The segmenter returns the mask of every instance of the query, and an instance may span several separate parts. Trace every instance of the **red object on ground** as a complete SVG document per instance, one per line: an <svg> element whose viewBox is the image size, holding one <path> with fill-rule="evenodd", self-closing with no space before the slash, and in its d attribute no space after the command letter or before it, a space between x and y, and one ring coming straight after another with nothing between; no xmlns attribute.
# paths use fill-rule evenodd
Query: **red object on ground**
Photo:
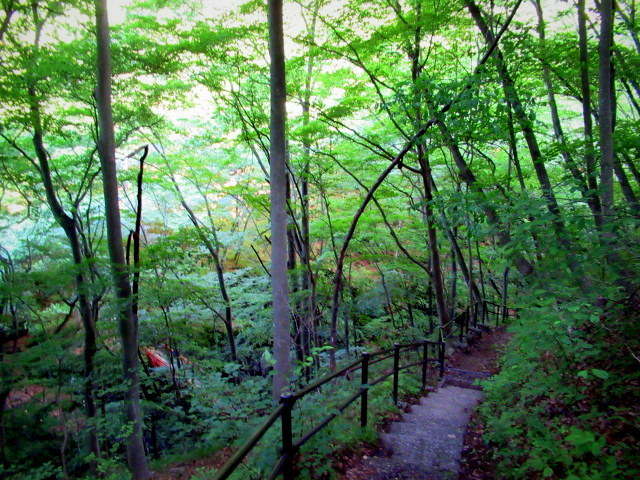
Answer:
<svg viewBox="0 0 640 480"><path fill-rule="evenodd" d="M161 367L169 367L169 363L161 356L152 349L145 349L145 353L147 357L152 368Z"/></svg>

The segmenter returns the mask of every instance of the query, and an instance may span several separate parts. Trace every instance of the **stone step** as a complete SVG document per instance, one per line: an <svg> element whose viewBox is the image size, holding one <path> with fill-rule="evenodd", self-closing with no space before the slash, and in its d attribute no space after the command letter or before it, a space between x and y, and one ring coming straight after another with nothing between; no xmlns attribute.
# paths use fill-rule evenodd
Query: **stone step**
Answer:
<svg viewBox="0 0 640 480"><path fill-rule="evenodd" d="M392 453L392 457L395 463L405 466L409 465L427 472L439 472L444 470L457 473L460 468L459 456L462 445L462 437L442 439L438 437L416 436L411 436L403 434L385 433L381 438L383 443Z"/></svg>
<svg viewBox="0 0 640 480"><path fill-rule="evenodd" d="M402 421L408 422L408 419L415 419L418 421L446 421L451 418L450 412L446 412L428 405L417 405L413 407L412 411L403 415Z"/></svg>
<svg viewBox="0 0 640 480"><path fill-rule="evenodd" d="M475 384L475 380L471 380L463 378L445 376L442 381L442 386L452 386L467 389L471 389L481 391L482 387L479 385Z"/></svg>
<svg viewBox="0 0 640 480"><path fill-rule="evenodd" d="M483 395L475 391L471 391L467 388L450 385L442 386L441 387L435 392L428 395L427 397L423 398L418 406L430 405L440 405L444 398L448 402L452 402L455 404L466 404L470 401L472 402L476 401Z"/></svg>
<svg viewBox="0 0 640 480"><path fill-rule="evenodd" d="M429 422L443 424L453 423L463 421L468 417L469 413L465 406L461 406L459 411L454 413L450 411L446 412L438 409L428 407L426 408L415 409L410 413L404 415L402 421L405 423L413 423L420 422L427 423Z"/></svg>
<svg viewBox="0 0 640 480"><path fill-rule="evenodd" d="M466 425L461 427L459 422L452 421L442 422L401 422L393 422L388 433L402 435L409 437L418 437L428 439L436 439L441 438L447 441L450 439L462 438ZM449 433L443 435L444 430ZM467 414L467 420L469 415Z"/></svg>
<svg viewBox="0 0 640 480"><path fill-rule="evenodd" d="M369 475L366 480L454 480L457 476L446 470L427 469L419 465L414 465L410 463L394 462L390 462L385 458L378 458L372 457L368 460L368 464L375 469L375 473Z"/></svg>
<svg viewBox="0 0 640 480"><path fill-rule="evenodd" d="M491 373L486 371L474 371L462 369L451 367L446 367L445 372L449 375L463 376L471 378L489 378L491 375Z"/></svg>
<svg viewBox="0 0 640 480"><path fill-rule="evenodd" d="M463 443L463 437L472 410L482 397L482 392L475 390L446 385L433 392L412 407L412 411L405 414L401 421L392 423L389 432L381 434L381 442L385 455L367 458L367 463L377 472L367 480L452 480L457 478L460 468L460 454Z"/></svg>

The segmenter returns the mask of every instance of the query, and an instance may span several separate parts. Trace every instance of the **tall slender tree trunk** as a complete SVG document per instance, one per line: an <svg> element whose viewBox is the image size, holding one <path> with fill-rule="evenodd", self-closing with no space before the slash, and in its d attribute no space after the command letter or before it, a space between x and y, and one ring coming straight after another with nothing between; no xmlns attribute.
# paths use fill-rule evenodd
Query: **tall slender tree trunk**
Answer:
<svg viewBox="0 0 640 480"><path fill-rule="evenodd" d="M449 317L452 319L455 318L456 313L457 297L457 291L458 263L456 260L456 248L451 241L451 272L450 297L449 301L450 301ZM452 230L454 231L449 230L449 237L454 240L457 245L457 229Z"/></svg>
<svg viewBox="0 0 640 480"><path fill-rule="evenodd" d="M9 462L6 455L6 437L4 416L5 410L6 402L11 391L11 389L4 384L0 390L0 464L8 470ZM1 354L0 356L0 360L2 360Z"/></svg>
<svg viewBox="0 0 640 480"><path fill-rule="evenodd" d="M297 260L296 251L301 257L303 248L301 244L300 237L294 228L287 228L287 256L288 286L293 297L297 297L299 292L300 284L299 272L297 270ZM293 341L297 359L301 364L307 355L304 343L304 319L302 314L295 304L290 310L291 319L294 329L294 336ZM296 215L295 202L295 196L292 192L292 185L297 185L297 181L291 168L288 168L286 191L286 200L288 215L292 222L295 222ZM286 143L285 151L287 155L285 161L286 166L290 165L288 153L288 144Z"/></svg>
<svg viewBox="0 0 640 480"><path fill-rule="evenodd" d="M143 153L139 160L139 170L137 178L136 211L135 209L136 216L134 229L130 234L133 241L133 268L134 266L132 285L132 292L133 296L132 311L137 322L138 315L139 303L140 263L141 237L142 229L142 216L143 194L144 166L144 161L148 155L149 147L147 145L143 147ZM128 251L129 244L127 244L127 263L130 264L128 260L129 249Z"/></svg>
<svg viewBox="0 0 640 480"><path fill-rule="evenodd" d="M575 256L550 179L546 167L544 159L529 117L521 101L512 78L500 50L496 48L493 55L497 71L501 81L505 97L513 106L515 118L520 127L525 139L536 175L548 210L551 216L553 226L558 242L562 247L568 266L583 290L587 290L590 286ZM487 24L480 10L472 0L465 0L465 4L487 44L490 45L494 43L494 36Z"/></svg>
<svg viewBox="0 0 640 480"><path fill-rule="evenodd" d="M564 231L564 225L561 218L558 204L554 194L541 151L530 121L523 106L499 49L495 50L494 57L496 65L503 87L506 99L512 103L516 119L524 135L532 160L533 165L549 210L554 218L554 224L558 230ZM473 18L488 44L493 43L493 36L480 11L472 0L464 0Z"/></svg>
<svg viewBox="0 0 640 480"><path fill-rule="evenodd" d="M451 333L452 327L447 309L445 295L442 272L439 248L432 204L433 196L431 181L431 170L429 162L424 151L423 143L420 142L417 147L418 162L420 166L425 198L425 215L427 223L427 229L431 262L431 281L433 288L438 315L439 323L443 330L444 335L447 336Z"/></svg>
<svg viewBox="0 0 640 480"><path fill-rule="evenodd" d="M306 348L310 351L317 331L316 319L317 304L316 295L316 283L311 266L310 219L309 195L310 162L311 141L306 134L302 139L303 147L303 168L301 182L301 237L302 250L300 259L303 269L301 276L301 286L305 294L305 298L302 302L301 314L303 318L303 324ZM310 124L310 111L314 62L314 55L309 51L306 69L302 105L302 113L303 129ZM313 6L311 21L309 28L310 39L314 39L321 0L316 0Z"/></svg>
<svg viewBox="0 0 640 480"><path fill-rule="evenodd" d="M593 146L593 125L591 105L591 90L589 76L588 47L586 23L585 0L578 0L578 25L580 60L580 70L582 105L582 112L584 127L585 153L584 155L586 170L587 181L589 192L589 200L592 211L596 211L595 218L595 223L597 228L601 228L601 211L600 198L597 192L598 187L595 167L596 163Z"/></svg>
<svg viewBox="0 0 640 480"><path fill-rule="evenodd" d="M605 237L610 242L611 234L606 231L606 227L611 223L613 216L613 203L614 199L613 186L613 164L614 160L613 127L614 117L612 96L611 56L613 32L613 0L601 0L600 5L601 30L599 44L599 119L601 160L600 171L600 184L602 207L601 222L605 230Z"/></svg>
<svg viewBox="0 0 640 480"><path fill-rule="evenodd" d="M66 213L59 200L54 187L49 160L49 155L44 144L41 116L35 88L29 86L30 111L32 125L34 129L33 143L40 169L40 176L42 180L48 205L57 223L61 226L69 243L76 272L75 277L75 287L77 292L79 308L84 331L84 349L83 353L84 367L83 375L84 379L83 397L85 405L85 413L89 419L93 419L97 414L95 402L93 378L94 370L94 358L97 351L96 339L97 337L94 311L91 307L91 303L88 297L89 283L85 274L86 266L78 231L78 223L75 217ZM98 435L95 426L90 426L87 432L87 442L89 451L94 455L95 459L90 462L92 470L95 470L95 462L100 455Z"/></svg>
<svg viewBox="0 0 640 480"><path fill-rule="evenodd" d="M543 72L543 77L547 90L547 94L553 127L556 140L558 142L565 166L572 176L591 211L597 226L599 221L599 214L597 206L594 200L595 192L589 192L588 183L569 151L565 139L559 114L550 70L545 63L542 68ZM534 4L536 8L538 19L538 31L542 46L544 49L546 40L545 31L545 24L542 9L541 0L535 0ZM581 63L581 73L583 68L589 68ZM582 59L582 48L581 50L581 61ZM587 72L587 83L588 81L588 70ZM591 156L594 154L590 152Z"/></svg>
<svg viewBox="0 0 640 480"><path fill-rule="evenodd" d="M271 110L270 119L270 173L271 205L271 275L273 307L273 334L275 365L275 374L273 378L273 396L276 401L284 389L288 386L291 367L290 350L290 316L287 269L287 228L286 195L287 188L285 127L286 123L286 82L284 49L282 0L269 0L269 35Z"/></svg>
<svg viewBox="0 0 640 480"><path fill-rule="evenodd" d="M632 188L626 173L617 154L614 159L613 166L614 172L618 180L619 186L631 213L636 216L640 216L640 204L638 198Z"/></svg>
<svg viewBox="0 0 640 480"><path fill-rule="evenodd" d="M637 189L640 186L640 171L634 163L634 161L627 152L621 150L620 154L625 164L628 168L632 174L635 180Z"/></svg>
<svg viewBox="0 0 640 480"><path fill-rule="evenodd" d="M431 267L431 277L438 315L439 323L445 336L450 334L452 327L447 309L444 285L438 241L432 202L433 196L431 167L425 149L424 140L420 139L416 147L417 158L420 169L425 203L423 213L426 221ZM421 44L422 38L422 10L421 3L417 2L415 9L415 13L417 21L414 31L413 45L409 54L411 61L411 74L414 91L415 115L414 121L417 128L423 123L423 113L422 106L423 94L418 86L423 67L421 62L422 50Z"/></svg>
<svg viewBox="0 0 640 480"><path fill-rule="evenodd" d="M69 215L64 209L58 198L54 185L49 160L50 156L44 144L44 132L42 124L41 109L35 84L29 82L27 88L30 120L34 133L32 139L39 167L39 172L45 191L47 203L56 221L64 231L70 246L74 265L76 269L75 278L75 287L77 292L80 314L84 330L84 350L83 354L84 366L83 377L84 381L83 396L86 414L89 419L93 419L97 413L95 402L93 378L94 368L94 358L97 351L96 340L96 324L97 310L93 309L89 298L90 282L86 276L86 259L83 253L82 248L78 218L75 214ZM100 455L99 441L96 428L92 424L87 431L87 443L89 452L95 457L89 463L94 474L96 470L96 462ZM40 17L38 4L34 3L31 7L34 22L36 26L34 45L35 49L39 52L41 33L45 22ZM7 23L10 15L6 17Z"/></svg>
<svg viewBox="0 0 640 480"><path fill-rule="evenodd" d="M145 480L151 477L146 458L142 435L142 416L139 403L140 389L138 369L138 326L132 311L132 293L126 264L122 239L115 154L115 141L111 101L111 77L110 36L106 0L96 0L95 6L97 33L97 83L96 96L99 130L99 154L101 162L104 193L108 248L112 265L113 280L119 308L119 323L122 346L122 357L125 386L125 415L127 423L131 429L126 441L127 461L130 470L135 480Z"/></svg>
<svg viewBox="0 0 640 480"><path fill-rule="evenodd" d="M468 287L470 292L470 302L475 298L476 301L482 301L482 297L473 277L472 264L473 260L470 249L469 252L469 265L468 265L455 234L451 229L447 229L447 235L451 244L452 254L457 261L464 280ZM446 222L445 214L441 212L445 224ZM436 189L435 184L432 177L432 184L435 191Z"/></svg>
<svg viewBox="0 0 640 480"><path fill-rule="evenodd" d="M473 173L466 162L459 148L449 130L444 120L439 120L438 125L445 142L458 169L461 178L467 185L471 191L483 197L485 196L483 189L479 186ZM499 244L504 247L510 242L510 237L509 233L501 223L497 211L483 198L481 207L489 222L497 231ZM521 274L525 276L531 274L534 269L533 265L525 258L521 255L517 255L514 259L515 266Z"/></svg>
<svg viewBox="0 0 640 480"><path fill-rule="evenodd" d="M211 232L213 236L213 242L207 234L206 228L198 218L193 210L186 201L175 176L170 172L169 177L173 186L179 201L187 213L188 217L195 229L198 236L212 258L216 272L220 292L225 307L223 321L227 335L230 352L231 361L237 361L237 351L233 326L233 316L230 298L227 291L222 259L220 255L220 246L217 235L217 231L213 223L212 214L207 206L209 216L211 224Z"/></svg>
<svg viewBox="0 0 640 480"><path fill-rule="evenodd" d="M502 288L501 307L501 313L503 317L503 320L506 320L507 313L508 297L508 287L509 267L505 267L503 274Z"/></svg>
<svg viewBox="0 0 640 480"><path fill-rule="evenodd" d="M511 102L507 101L507 122L509 135L510 151L510 161L512 161L516 171L516 175L522 192L526 190L526 189L517 147L517 143L514 126L513 117L513 109Z"/></svg>

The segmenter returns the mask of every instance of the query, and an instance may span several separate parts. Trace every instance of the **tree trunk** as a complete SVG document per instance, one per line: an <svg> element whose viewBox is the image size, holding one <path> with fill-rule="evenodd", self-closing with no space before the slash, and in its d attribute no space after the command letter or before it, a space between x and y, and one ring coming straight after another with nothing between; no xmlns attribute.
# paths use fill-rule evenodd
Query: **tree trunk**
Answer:
<svg viewBox="0 0 640 480"><path fill-rule="evenodd" d="M299 280L297 268L297 263L296 250L301 257L303 248L301 244L300 237L294 228L287 228L287 259L288 283L290 294L294 297L298 297L299 287ZM302 363L307 354L304 344L305 333L304 332L304 318L299 309L295 307L290 309L291 320L293 324L294 330L293 342L297 360ZM292 185L297 185L292 169L288 168L286 187L286 203L289 216L294 223L296 218L295 201L295 197L292 193ZM287 155L285 161L286 167L290 164L288 156L288 147L285 142L285 151Z"/></svg>
<svg viewBox="0 0 640 480"><path fill-rule="evenodd" d="M458 168L460 177L467 185L471 191L484 197L484 191L478 185L475 176L464 159L460 150L443 120L439 120L438 125L446 145L450 152L455 164ZM487 218L490 224L496 228L498 234L499 244L504 247L510 242L510 235L501 223L497 212L488 202L483 199L481 207ZM521 255L517 255L513 260L519 272L524 276L530 275L534 269L533 265Z"/></svg>
<svg viewBox="0 0 640 480"><path fill-rule="evenodd" d="M574 255L572 246L568 236L558 203L553 190L552 186L538 142L530 120L519 97L513 81L499 49L496 49L493 55L497 71L502 83L505 98L513 105L515 117L523 133L547 208L551 215L552 223L558 242L562 247L570 269L583 290L589 289L588 282L582 274L582 270ZM480 31L485 38L486 43L491 46L495 41L493 34L486 23L480 10L472 0L465 0L465 4Z"/></svg>
<svg viewBox="0 0 640 480"><path fill-rule="evenodd" d="M230 298L227 291L222 260L220 257L220 250L215 226L210 212L211 231L213 235L213 241L208 237L204 227L187 202L184 197L177 181L173 174L169 174L170 179L182 206L185 210L201 241L211 256L213 260L220 291L225 307L225 311L223 321L227 335L230 352L231 361L237 361L237 352L233 327L233 316Z"/></svg>
<svg viewBox="0 0 640 480"><path fill-rule="evenodd" d="M474 299L479 302L482 301L482 297L473 277L472 264L468 266L456 237L452 231L448 228L447 233L451 244L452 254L457 261L458 265L459 266L464 280L468 287L470 292L470 301L472 304ZM471 252L469 251L470 262L472 262Z"/></svg>
<svg viewBox="0 0 640 480"><path fill-rule="evenodd" d="M514 126L513 117L513 109L511 102L507 101L507 118L509 135L510 153L510 161L513 161L522 193L526 191L526 189L520 163ZM542 256L537 233L532 228L531 233L532 240L535 247L535 254L538 261L542 260ZM534 222L534 217L529 213L528 218L530 222Z"/></svg>
<svg viewBox="0 0 640 480"><path fill-rule="evenodd" d="M433 197L431 183L431 168L424 152L423 144L419 143L417 148L418 160L421 169L425 199L425 214L426 218L430 252L432 265L431 272L431 281L433 285L437 311L440 325L446 338L451 333L452 327L447 310L444 289L439 250L432 207L432 203Z"/></svg>
<svg viewBox="0 0 640 480"><path fill-rule="evenodd" d="M95 403L93 379L94 367L94 358L97 351L96 338L97 338L94 312L87 294L89 287L85 274L85 264L78 232L78 225L74 217L69 216L64 210L58 199L53 182L49 162L49 154L46 150L43 140L43 132L39 106L35 88L29 87L30 110L32 126L34 130L33 143L39 165L40 174L45 190L47 202L54 217L65 233L72 253L73 262L76 269L75 284L84 332L84 349L83 353L84 367L83 375L84 379L83 397L85 405L85 413L89 419L93 419L97 413ZM96 460L100 457L100 451L97 430L92 425L87 432L87 440L89 452L93 454ZM91 469L95 471L95 460L90 460Z"/></svg>
<svg viewBox="0 0 640 480"><path fill-rule="evenodd" d="M142 229L142 210L143 190L144 168L144 161L148 155L149 149L148 145L142 147L143 153L139 160L139 170L137 178L136 212L136 216L134 229L131 233L133 241L133 273L132 290L133 296L132 311L136 321L138 317L139 297L140 261L141 240L140 240Z"/></svg>
<svg viewBox="0 0 640 480"><path fill-rule="evenodd" d="M271 213L271 238L272 254L271 275L273 306L273 334L275 365L275 374L273 378L273 397L276 401L288 385L291 368L290 349L290 318L287 271L287 257L286 170L286 146L285 135L286 113L286 84L282 8L282 0L269 0L269 35L270 69L271 110L270 121L270 169Z"/></svg>
<svg viewBox="0 0 640 480"><path fill-rule="evenodd" d="M4 416L6 401L7 400L11 390L4 386L0 391L0 464L4 467L8 467L8 460L6 457L6 436L5 429Z"/></svg>
<svg viewBox="0 0 640 480"><path fill-rule="evenodd" d="M305 337L304 341L307 351L311 351L316 330L316 312L317 308L316 291L316 283L311 266L311 258L309 196L310 158L311 140L305 135L302 140L303 146L303 169L301 181L301 237L302 250L300 258L303 269L301 274L302 288L306 298L302 302L301 313ZM314 55L309 51L305 79L305 87L302 103L302 115L303 129L309 125L310 119L310 108L312 88L312 80L314 64ZM317 21L321 0L316 0L313 7L311 22L309 33L312 42L315 36Z"/></svg>
<svg viewBox="0 0 640 480"><path fill-rule="evenodd" d="M132 313L132 294L123 249L115 158L115 143L111 101L111 77L110 38L106 0L97 0L95 5L97 33L97 83L96 96L99 130L99 154L101 162L105 205L107 240L111 262L116 297L119 305L119 323L122 346L122 357L125 387L125 415L127 424L132 427L126 442L128 466L135 480L146 480L152 476L148 468L142 436L142 418L139 401L140 391L138 368L138 326Z"/></svg>
<svg viewBox="0 0 640 480"><path fill-rule="evenodd" d="M509 100L507 103L507 122L509 135L510 149L510 161L512 161L515 167L517 176L521 191L525 191L526 189L518 152L513 119L513 108Z"/></svg>
<svg viewBox="0 0 640 480"><path fill-rule="evenodd" d="M600 176L600 186L602 206L601 222L605 230L605 237L608 244L611 240L611 234L605 228L611 223L613 216L613 204L614 200L613 189L613 165L614 157L613 134L613 110L611 82L611 60L613 17L613 0L600 0L601 30L599 44L599 119L601 159Z"/></svg>
<svg viewBox="0 0 640 480"><path fill-rule="evenodd" d="M599 219L599 213L593 200L593 194L590 193L587 181L579 169L575 161L569 151L565 140L559 115L549 67L543 64L543 78L546 86L550 112L556 141L558 142L565 166L574 179L583 197L587 203L594 217L594 221L597 226ZM535 0L535 5L538 18L538 31L543 50L545 47L545 29L542 9L541 0ZM581 63L581 75L583 66ZM581 61L582 59L582 48L581 50Z"/></svg>
<svg viewBox="0 0 640 480"><path fill-rule="evenodd" d="M640 188L640 172L636 166L635 166L634 162L627 152L621 150L620 154L622 157L626 166L628 167L632 174L636 182L636 186Z"/></svg>
<svg viewBox="0 0 640 480"><path fill-rule="evenodd" d="M613 168L621 190L626 202L628 203L630 212L635 216L640 216L640 205L637 197L630 184L625 171L617 155L613 163Z"/></svg>
<svg viewBox="0 0 640 480"><path fill-rule="evenodd" d="M584 127L586 174L589 192L589 200L592 211L596 212L595 221L597 229L601 227L601 208L599 195L597 193L598 184L595 169L596 164L593 147L593 126L591 106L591 92L589 76L588 49L585 6L585 0L578 0L578 26L580 57L580 69L582 104L582 112Z"/></svg>
<svg viewBox="0 0 640 480"><path fill-rule="evenodd" d="M457 295L457 281L458 273L456 257L456 248L454 245L454 241L457 245L457 228L452 231L450 229L448 233L450 240L453 239L451 243L451 273L450 296L450 303L449 316L451 319L455 318L456 313Z"/></svg>

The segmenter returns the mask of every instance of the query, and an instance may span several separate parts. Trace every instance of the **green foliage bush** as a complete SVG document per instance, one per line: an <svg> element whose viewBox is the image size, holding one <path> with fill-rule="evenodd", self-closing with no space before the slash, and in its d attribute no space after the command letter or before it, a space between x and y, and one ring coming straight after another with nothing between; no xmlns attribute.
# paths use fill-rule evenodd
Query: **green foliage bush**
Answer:
<svg viewBox="0 0 640 480"><path fill-rule="evenodd" d="M547 478L573 480L610 480L636 478L640 473L640 454L634 422L640 400L640 378L636 360L629 352L637 351L639 334L638 312L622 302L609 302L609 307L601 310L583 300L570 300L549 289L541 288L521 297L520 318L509 328L514 336L506 348L499 374L484 383L487 398L480 408L487 427L486 440L495 445L499 466L498 470L506 479Z"/></svg>

